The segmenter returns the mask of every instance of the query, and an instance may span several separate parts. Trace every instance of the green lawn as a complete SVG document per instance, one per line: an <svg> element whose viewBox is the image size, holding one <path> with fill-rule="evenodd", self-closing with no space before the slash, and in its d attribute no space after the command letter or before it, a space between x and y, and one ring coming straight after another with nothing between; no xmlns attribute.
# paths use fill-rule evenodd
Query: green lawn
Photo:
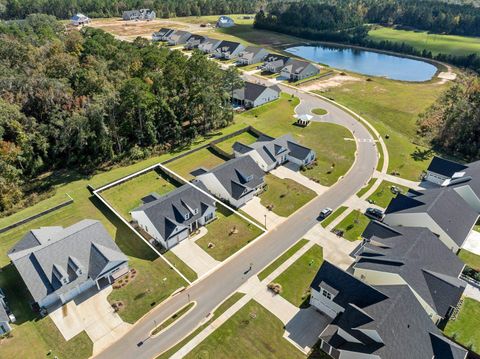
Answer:
<svg viewBox="0 0 480 359"><path fill-rule="evenodd" d="M354 210L344 218L335 228L344 231L343 237L348 240L351 241L359 240L361 235L368 224L370 220L364 214L357 210Z"/></svg>
<svg viewBox="0 0 480 359"><path fill-rule="evenodd" d="M130 211L142 204L141 199L151 193L155 192L161 195L165 194L176 188L179 184L173 182L166 176L160 172L153 170L128 181L101 192L101 196L120 213L123 217L129 221L131 220Z"/></svg>
<svg viewBox="0 0 480 359"><path fill-rule="evenodd" d="M419 115L424 112L449 85L445 84L440 84L436 81L421 83L411 83L395 81L379 78L375 78L367 82L365 77L357 75L351 75L360 79L360 81L348 83L319 93L333 99L339 103L344 105L361 115L373 125L384 139L390 156L388 172L398 172L401 177L413 180L418 180L423 170L427 168L434 153L431 149L418 144L416 122ZM384 138L388 135L388 139Z"/></svg>
<svg viewBox="0 0 480 359"><path fill-rule="evenodd" d="M324 115L328 113L327 110L326 110L322 108L316 108L311 111L311 112L317 115Z"/></svg>
<svg viewBox="0 0 480 359"><path fill-rule="evenodd" d="M238 215L230 211L220 204L216 210L217 219L206 225L208 233L195 242L216 260L222 261L240 249L264 232L256 226L248 222ZM208 248L209 242L214 244L214 248Z"/></svg>
<svg viewBox="0 0 480 359"><path fill-rule="evenodd" d="M177 320L179 319L189 311L195 304L194 302L190 302L178 311L168 318L154 329L151 334L155 335L159 333L166 328L171 325Z"/></svg>
<svg viewBox="0 0 480 359"><path fill-rule="evenodd" d="M204 148L186 156L178 159L174 161L167 164L166 167L172 171L178 174L187 180L190 180L194 178L190 173L192 171L201 167L202 167L208 170L213 168L225 162L224 160L216 155L208 148Z"/></svg>
<svg viewBox="0 0 480 359"><path fill-rule="evenodd" d="M202 342L191 352L184 358L189 359L203 359L212 358L221 359L272 358L272 359L283 358L293 359L298 358L306 358L303 354L285 339L283 337L284 330L282 322L261 305L252 300L223 324Z"/></svg>
<svg viewBox="0 0 480 359"><path fill-rule="evenodd" d="M262 281L272 273L286 261L302 248L309 241L305 239L301 239L300 241L296 243L269 265L261 272L258 275L259 280Z"/></svg>
<svg viewBox="0 0 480 359"><path fill-rule="evenodd" d="M236 292L222 303L214 312L213 314L207 322L203 324L193 332L173 347L168 350L155 359L167 359L169 358L186 344L221 315L238 301L245 295L239 292Z"/></svg>
<svg viewBox="0 0 480 359"><path fill-rule="evenodd" d="M356 196L360 198L361 197L371 188L376 181L378 179L372 178L371 178L366 185L359 190L356 194Z"/></svg>
<svg viewBox="0 0 480 359"><path fill-rule="evenodd" d="M282 179L268 173L265 177L266 187L264 192L260 196L261 204L270 209L279 216L287 217L293 213L311 200L316 197L316 193L312 190L290 179Z"/></svg>
<svg viewBox="0 0 480 359"><path fill-rule="evenodd" d="M193 270L187 265L171 251L166 251L163 255L166 259L184 275L188 280L192 282L196 280L198 276L194 270Z"/></svg>
<svg viewBox="0 0 480 359"><path fill-rule="evenodd" d="M330 186L336 182L338 178L346 173L353 163L356 146L354 141L347 141L343 138L351 138L351 133L345 128L338 125L327 123L313 123L309 126L304 128L294 125L295 119L293 118L295 106L299 103L298 98L293 98L287 94L282 94L279 100L245 112L241 114L236 115L236 122L251 125L263 132L271 136L279 136L290 133L302 144L315 150L317 155L316 165L302 173L309 177L319 182L324 185Z"/></svg>
<svg viewBox="0 0 480 359"><path fill-rule="evenodd" d="M457 318L448 322L445 328L444 333L448 336L453 338L460 343L475 352L480 353L480 302L473 299L464 297L464 301Z"/></svg>
<svg viewBox="0 0 480 359"><path fill-rule="evenodd" d="M247 130L239 135L238 135L221 142L215 145L218 147L222 150L228 153L232 153L233 155L233 151L232 147L235 142L240 142L243 144L248 145L254 143L257 139L257 137L256 137L249 132Z"/></svg>
<svg viewBox="0 0 480 359"><path fill-rule="evenodd" d="M461 248L458 254L459 258L467 265L472 268L478 271L480 271L480 255L478 255L469 251Z"/></svg>
<svg viewBox="0 0 480 359"><path fill-rule="evenodd" d="M314 245L273 281L282 285L282 291L281 295L291 303L298 307L308 306L308 302L310 293L310 285L323 261L323 248L317 245Z"/></svg>
<svg viewBox="0 0 480 359"><path fill-rule="evenodd" d="M383 180L379 186L375 191L368 199L372 201L377 205L383 208L386 208L390 202L396 195L392 193L391 188L393 185L400 189L401 193L405 194L408 190L408 188L388 181Z"/></svg>
<svg viewBox="0 0 480 359"><path fill-rule="evenodd" d="M435 55L439 53L449 54L457 56L468 55L474 53L478 54L480 51L480 37L472 37L449 35L432 34L425 31L417 31L401 30L388 27L378 27L370 31L368 35L371 40L382 41L386 40L399 43L403 43L412 46L421 51L424 49L431 52Z"/></svg>
<svg viewBox="0 0 480 359"><path fill-rule="evenodd" d="M331 223L347 209L349 207L343 206L341 206L336 210L329 216L324 220L321 223L322 227L325 228Z"/></svg>

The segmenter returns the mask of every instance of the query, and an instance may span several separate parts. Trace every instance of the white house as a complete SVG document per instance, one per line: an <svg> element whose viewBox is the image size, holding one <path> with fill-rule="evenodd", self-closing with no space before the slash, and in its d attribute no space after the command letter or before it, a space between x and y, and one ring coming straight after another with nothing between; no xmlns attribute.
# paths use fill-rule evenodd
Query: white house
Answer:
<svg viewBox="0 0 480 359"><path fill-rule="evenodd" d="M199 47L199 45L203 43L206 39L207 38L201 35L192 34L186 42L184 48L189 50L194 49Z"/></svg>
<svg viewBox="0 0 480 359"><path fill-rule="evenodd" d="M75 26L81 26L87 24L91 22L91 19L83 14L79 13L78 13L72 17L71 20L71 24Z"/></svg>
<svg viewBox="0 0 480 359"><path fill-rule="evenodd" d="M271 86L267 86L260 84L249 82L245 82L244 87L234 90L233 93L232 99L234 103L245 107L246 108L253 108L272 101L278 99L281 91L279 87L275 85Z"/></svg>
<svg viewBox="0 0 480 359"><path fill-rule="evenodd" d="M277 138L261 135L255 143L249 145L245 145L239 142L234 143L233 148L235 157L250 156L258 165L263 171L268 172L280 165L289 162L293 163L299 166L306 166L312 163L316 157L315 151L307 147L300 145L289 133Z"/></svg>
<svg viewBox="0 0 480 359"><path fill-rule="evenodd" d="M162 196L153 193L142 199L143 205L131 211L131 216L141 229L148 233L155 241L161 244L164 248L169 249L185 239L194 231L215 219L215 200L201 191L188 184L186 184ZM200 183L194 183L203 190L207 189Z"/></svg>
<svg viewBox="0 0 480 359"><path fill-rule="evenodd" d="M198 45L198 50L204 53L208 54L212 54L222 42L222 40L215 39L213 38L208 38L207 36L203 42Z"/></svg>
<svg viewBox="0 0 480 359"><path fill-rule="evenodd" d="M280 76L291 81L297 81L316 75L320 72L319 68L311 63L303 60L290 59L280 71Z"/></svg>
<svg viewBox="0 0 480 359"><path fill-rule="evenodd" d="M283 69L290 59L289 57L284 56L272 53L271 53L267 55L261 68L263 71L271 73L275 73L279 72Z"/></svg>
<svg viewBox="0 0 480 359"><path fill-rule="evenodd" d="M226 28L234 26L235 24L234 20L231 17L223 15L219 17L219 18L217 21L216 26L220 28Z"/></svg>
<svg viewBox="0 0 480 359"><path fill-rule="evenodd" d="M241 44L237 42L227 41L222 41L213 52L214 57L220 59L225 59L227 60L236 58L239 54L245 47Z"/></svg>
<svg viewBox="0 0 480 359"><path fill-rule="evenodd" d="M134 20L153 20L156 18L156 14L154 10L146 9L141 9L137 10L134 10L124 11L122 15L123 20L129 21Z"/></svg>
<svg viewBox="0 0 480 359"><path fill-rule="evenodd" d="M229 160L223 164L205 173L198 175L197 179L203 183L209 192L221 200L227 202L231 205L237 208L241 207L256 195L264 185L264 179L265 173L249 156L245 156Z"/></svg>
<svg viewBox="0 0 480 359"><path fill-rule="evenodd" d="M258 47L253 46L249 46L240 52L237 60L237 64L240 65L249 65L253 64L258 63L264 60L268 54L268 53L265 49Z"/></svg>

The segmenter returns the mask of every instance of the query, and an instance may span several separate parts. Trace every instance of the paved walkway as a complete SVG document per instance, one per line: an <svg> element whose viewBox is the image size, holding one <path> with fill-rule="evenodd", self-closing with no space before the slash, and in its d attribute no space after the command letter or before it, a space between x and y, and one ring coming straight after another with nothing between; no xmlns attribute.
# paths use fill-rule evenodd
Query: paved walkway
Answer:
<svg viewBox="0 0 480 359"><path fill-rule="evenodd" d="M288 178L314 191L319 195L325 192L328 188L317 183L311 180L299 172L294 171L286 166L280 166L270 172L272 174L282 179Z"/></svg>
<svg viewBox="0 0 480 359"><path fill-rule="evenodd" d="M419 182L412 181L388 174L376 171L373 175L374 178L378 178L404 186L415 190L419 190L422 189Z"/></svg>
<svg viewBox="0 0 480 359"><path fill-rule="evenodd" d="M203 275L208 272L219 264L220 262L213 258L199 246L194 242L202 237L207 233L207 229L204 226L200 228L200 233L194 236L188 238L184 240L170 250L193 270L196 272L199 277Z"/></svg>
<svg viewBox="0 0 480 359"><path fill-rule="evenodd" d="M266 223L267 229L269 230L277 226L286 220L286 217L280 216L269 210L261 204L261 200L258 196L254 196L251 200L246 203L241 209L256 220L263 225Z"/></svg>
<svg viewBox="0 0 480 359"><path fill-rule="evenodd" d="M480 289L477 288L469 284L467 284L466 288L463 294L464 296L480 301Z"/></svg>
<svg viewBox="0 0 480 359"><path fill-rule="evenodd" d="M480 232L478 232L474 230L472 230L462 246L462 248L478 255L480 255Z"/></svg>

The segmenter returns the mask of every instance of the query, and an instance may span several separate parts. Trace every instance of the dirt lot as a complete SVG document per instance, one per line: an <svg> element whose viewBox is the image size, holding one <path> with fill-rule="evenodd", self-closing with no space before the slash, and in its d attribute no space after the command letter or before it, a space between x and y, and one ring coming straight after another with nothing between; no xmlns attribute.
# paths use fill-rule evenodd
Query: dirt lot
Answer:
<svg viewBox="0 0 480 359"><path fill-rule="evenodd" d="M320 79L316 81L307 82L305 85L300 86L302 90L311 91L316 91L314 90L322 91L330 89L328 88L338 87L343 85L347 83L356 82L362 80L360 78L347 75L336 74L325 79Z"/></svg>

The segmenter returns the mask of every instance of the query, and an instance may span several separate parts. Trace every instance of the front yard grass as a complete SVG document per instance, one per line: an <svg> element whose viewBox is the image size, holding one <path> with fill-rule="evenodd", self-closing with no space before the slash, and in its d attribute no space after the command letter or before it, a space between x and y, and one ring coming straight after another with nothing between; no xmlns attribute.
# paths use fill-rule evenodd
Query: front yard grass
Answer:
<svg viewBox="0 0 480 359"><path fill-rule="evenodd" d="M198 245L215 259L221 261L225 259L253 240L263 232L261 229L245 220L241 217L220 204L219 204L216 211L217 219L206 225L208 233L196 241ZM209 249L209 243L213 243L213 247Z"/></svg>
<svg viewBox="0 0 480 359"><path fill-rule="evenodd" d="M473 351L479 354L480 350L480 302L473 299L464 297L464 301L459 312L458 317L454 320L449 320L445 328L444 332L447 336L452 338Z"/></svg>
<svg viewBox="0 0 480 359"><path fill-rule="evenodd" d="M308 302L310 293L310 285L318 270L323 262L323 248L317 245L314 245L272 282L279 283L282 287L282 291L281 295L287 300L298 307L303 307L308 306Z"/></svg>
<svg viewBox="0 0 480 359"><path fill-rule="evenodd" d="M260 196L261 204L270 209L279 216L287 217L293 213L311 200L316 197L316 193L312 190L302 185L291 179L282 179L271 174L267 174L265 177L266 187Z"/></svg>
<svg viewBox="0 0 480 359"><path fill-rule="evenodd" d="M165 194L175 189L179 184L175 183L164 174L156 170L152 170L146 173L101 192L101 196L128 221L132 220L129 212L142 204L141 199L154 191L160 195Z"/></svg>
<svg viewBox="0 0 480 359"><path fill-rule="evenodd" d="M391 191L391 187L394 186L400 189L401 193L404 194L408 191L408 188L388 181L383 180L375 191L368 199L372 201L375 204L383 208L386 208L390 202L396 195Z"/></svg>
<svg viewBox="0 0 480 359"><path fill-rule="evenodd" d="M239 142L246 145L249 145L253 143L257 140L257 137L256 137L249 132L247 131L246 131L238 135L225 140L215 145L225 152L233 154L233 150L232 147L235 142Z"/></svg>
<svg viewBox="0 0 480 359"><path fill-rule="evenodd" d="M191 282L195 281L198 277L197 273L186 264L171 251L170 250L164 253L163 252L163 256Z"/></svg>
<svg viewBox="0 0 480 359"><path fill-rule="evenodd" d="M215 154L208 148L203 148L184 157L175 160L167 164L166 163L166 167L172 171L178 174L187 180L191 180L195 177L189 173L201 167L209 170L225 162L224 160Z"/></svg>
<svg viewBox="0 0 480 359"><path fill-rule="evenodd" d="M285 339L283 337L284 329L281 321L253 299L242 308L203 341L192 351L185 358L189 359L212 358L221 359L270 358L274 359L279 358L284 358L295 359L306 358L303 354Z"/></svg>
<svg viewBox="0 0 480 359"><path fill-rule="evenodd" d="M459 258L467 265L472 268L478 271L480 271L480 255L478 255L469 251L461 248L458 254Z"/></svg>
<svg viewBox="0 0 480 359"><path fill-rule="evenodd" d="M364 194L368 192L372 186L373 186L377 179L375 178L371 178L366 185L359 190L356 194L357 197L361 198Z"/></svg>
<svg viewBox="0 0 480 359"><path fill-rule="evenodd" d="M361 239L361 235L370 221L363 213L357 210L354 210L344 218L335 228L344 231L343 237L350 241L355 241Z"/></svg>

